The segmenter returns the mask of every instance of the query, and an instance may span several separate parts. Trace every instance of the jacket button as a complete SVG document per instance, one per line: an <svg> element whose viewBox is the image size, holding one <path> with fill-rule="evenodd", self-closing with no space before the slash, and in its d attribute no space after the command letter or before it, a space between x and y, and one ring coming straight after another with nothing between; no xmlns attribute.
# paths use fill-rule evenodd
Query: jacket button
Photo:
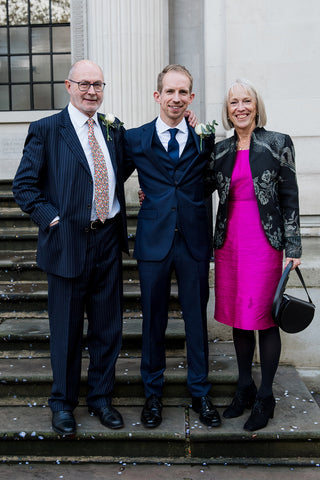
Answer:
<svg viewBox="0 0 320 480"><path fill-rule="evenodd" d="M172 211L175 211L176 209L176 207L172 207Z"/></svg>
<svg viewBox="0 0 320 480"><path fill-rule="evenodd" d="M91 204L88 204L87 208L90 209L92 208Z"/></svg>

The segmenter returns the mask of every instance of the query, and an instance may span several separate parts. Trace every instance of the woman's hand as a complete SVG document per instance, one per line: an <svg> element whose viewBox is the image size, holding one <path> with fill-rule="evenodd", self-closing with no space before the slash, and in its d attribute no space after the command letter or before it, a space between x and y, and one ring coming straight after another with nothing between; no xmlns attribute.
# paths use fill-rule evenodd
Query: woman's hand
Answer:
<svg viewBox="0 0 320 480"><path fill-rule="evenodd" d="M301 264L301 260L298 258L293 258L287 257L286 260L284 268L286 268L286 267L291 261L293 262L293 266L292 266L291 270L293 270L298 266Z"/></svg>
<svg viewBox="0 0 320 480"><path fill-rule="evenodd" d="M198 123L198 120L194 112L190 110L186 110L185 115L190 125L190 126L194 128Z"/></svg>

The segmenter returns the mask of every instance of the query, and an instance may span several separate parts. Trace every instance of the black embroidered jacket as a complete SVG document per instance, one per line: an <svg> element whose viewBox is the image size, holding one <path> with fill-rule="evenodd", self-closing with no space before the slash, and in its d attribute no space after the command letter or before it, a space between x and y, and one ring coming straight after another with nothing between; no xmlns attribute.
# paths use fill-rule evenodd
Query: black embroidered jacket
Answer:
<svg viewBox="0 0 320 480"><path fill-rule="evenodd" d="M251 138L249 158L251 172L261 220L266 235L271 245L278 250L285 250L285 257L300 258L302 252L299 219L299 210L298 189L295 170L294 147L291 139L288 135L276 132L268 131L263 128L256 128L252 134ZM214 249L221 248L224 242L227 223L229 189L236 153L237 136L235 132L234 136L217 143L208 166L205 179L206 189L213 191L217 188L220 200L217 215L214 239Z"/></svg>

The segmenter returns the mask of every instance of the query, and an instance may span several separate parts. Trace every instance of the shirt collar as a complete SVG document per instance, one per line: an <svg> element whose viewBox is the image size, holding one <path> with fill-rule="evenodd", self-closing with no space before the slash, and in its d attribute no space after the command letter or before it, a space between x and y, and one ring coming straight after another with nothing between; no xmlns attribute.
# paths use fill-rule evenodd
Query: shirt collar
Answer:
<svg viewBox="0 0 320 480"><path fill-rule="evenodd" d="M158 133L163 133L173 127L168 126L159 116L156 121L156 128ZM181 122L174 128L176 128L184 133L187 133L188 131L188 127L185 118L183 118Z"/></svg>
<svg viewBox="0 0 320 480"><path fill-rule="evenodd" d="M68 108L68 112L73 123L77 125L78 128L80 128L87 122L89 117L76 108L73 104L69 103ZM98 124L98 116L96 111L95 113L92 118L93 118L96 124Z"/></svg>

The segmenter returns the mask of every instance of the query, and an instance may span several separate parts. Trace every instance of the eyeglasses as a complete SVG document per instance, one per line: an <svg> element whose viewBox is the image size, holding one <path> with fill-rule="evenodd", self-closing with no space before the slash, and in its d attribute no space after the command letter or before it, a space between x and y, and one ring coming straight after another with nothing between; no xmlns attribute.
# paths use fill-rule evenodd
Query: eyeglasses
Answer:
<svg viewBox="0 0 320 480"><path fill-rule="evenodd" d="M95 92L102 92L104 89L106 84L102 82L96 82L92 83L85 81L78 82L71 79L67 79L71 82L78 84L78 87L81 92L88 92L91 86L94 88Z"/></svg>

